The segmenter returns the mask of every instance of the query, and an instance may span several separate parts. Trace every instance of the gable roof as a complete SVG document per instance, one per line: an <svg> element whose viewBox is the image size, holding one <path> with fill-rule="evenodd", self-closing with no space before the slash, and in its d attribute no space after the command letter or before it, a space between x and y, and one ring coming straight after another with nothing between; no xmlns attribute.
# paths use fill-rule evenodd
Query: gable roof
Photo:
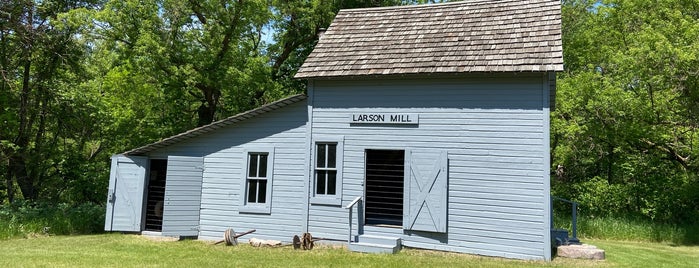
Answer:
<svg viewBox="0 0 699 268"><path fill-rule="evenodd" d="M161 140L123 153L126 155L138 155L147 153L170 145L208 133L227 126L232 125L237 123L260 115L301 101L307 98L305 94L299 94L283 99L279 100L245 112L214 122L210 124L195 128L187 131Z"/></svg>
<svg viewBox="0 0 699 268"><path fill-rule="evenodd" d="M317 78L372 75L489 72L522 72L563 71L561 28L561 5L559 0L474 0L454 3L341 10L296 74L295 78Z"/></svg>

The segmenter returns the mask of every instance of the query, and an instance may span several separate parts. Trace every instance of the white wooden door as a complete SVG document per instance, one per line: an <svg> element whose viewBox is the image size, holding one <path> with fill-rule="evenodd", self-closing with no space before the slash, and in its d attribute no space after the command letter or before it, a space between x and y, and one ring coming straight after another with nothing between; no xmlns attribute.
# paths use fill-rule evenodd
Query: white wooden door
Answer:
<svg viewBox="0 0 699 268"><path fill-rule="evenodd" d="M168 236L197 236L199 232L199 222L201 198L203 170L203 157L169 156L168 159L163 215L162 234Z"/></svg>
<svg viewBox="0 0 699 268"><path fill-rule="evenodd" d="M404 213L404 229L408 230L421 231L438 232L443 233L447 231L448 178L448 160L446 151L435 151L412 150L406 151L405 164L405 189L404 206L406 211Z"/></svg>
<svg viewBox="0 0 699 268"><path fill-rule="evenodd" d="M112 165L110 171L110 178L105 223L105 231L118 231L137 232L141 231L143 219L143 209L144 203L146 174L148 162L148 158L144 157L134 156L116 155L112 157Z"/></svg>

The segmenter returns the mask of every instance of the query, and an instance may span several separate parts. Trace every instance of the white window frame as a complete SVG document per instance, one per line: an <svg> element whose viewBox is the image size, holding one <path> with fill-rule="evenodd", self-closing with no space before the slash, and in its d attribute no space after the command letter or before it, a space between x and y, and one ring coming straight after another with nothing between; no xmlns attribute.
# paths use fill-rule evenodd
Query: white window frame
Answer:
<svg viewBox="0 0 699 268"><path fill-rule="evenodd" d="M319 136L313 138L311 162L312 163L311 178L311 196L310 200L311 204L332 205L340 206L342 203L343 175L343 166L344 144L344 136ZM324 168L319 169L317 166L317 144L336 144L336 176L335 195L324 195L316 193L317 178L316 175L318 170L329 170Z"/></svg>
<svg viewBox="0 0 699 268"><path fill-rule="evenodd" d="M246 213L271 214L272 190L274 167L274 147L256 147L253 149L246 149L243 153L243 165L241 169L242 177L241 184L239 213ZM267 154L266 184L265 203L248 203L247 199L248 187L249 162L251 154Z"/></svg>

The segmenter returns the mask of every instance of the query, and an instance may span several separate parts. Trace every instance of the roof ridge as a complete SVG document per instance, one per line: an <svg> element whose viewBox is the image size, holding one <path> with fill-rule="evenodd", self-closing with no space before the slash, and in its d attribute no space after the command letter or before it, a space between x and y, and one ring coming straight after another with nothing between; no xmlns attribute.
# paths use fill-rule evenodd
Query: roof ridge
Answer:
<svg viewBox="0 0 699 268"><path fill-rule="evenodd" d="M510 2L532 2L537 0L469 0L465 1L461 1L441 3L432 3L420 4L408 5L396 6L374 7L356 8L342 9L338 12L347 12L351 13L360 12L382 12L388 10L411 9L434 8L438 8L446 6L455 5L480 5L487 2L507 3ZM558 1L556 0L538 0L542 2L551 1Z"/></svg>

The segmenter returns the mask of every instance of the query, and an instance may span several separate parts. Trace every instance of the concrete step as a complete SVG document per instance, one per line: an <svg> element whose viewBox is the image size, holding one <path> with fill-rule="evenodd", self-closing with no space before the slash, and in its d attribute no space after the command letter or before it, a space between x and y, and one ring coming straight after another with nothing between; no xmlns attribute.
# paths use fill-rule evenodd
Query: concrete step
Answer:
<svg viewBox="0 0 699 268"><path fill-rule="evenodd" d="M375 244L391 246L396 246L400 247L401 245L401 239L396 237L379 236L375 235L371 235L363 234L358 237L358 242L363 243L371 244Z"/></svg>
<svg viewBox="0 0 699 268"><path fill-rule="evenodd" d="M373 253L377 253L394 254L401 250L399 246L393 246L381 244L376 244L357 242L353 242L349 244L349 250L356 252Z"/></svg>
<svg viewBox="0 0 699 268"><path fill-rule="evenodd" d="M401 242L400 238L371 235L360 235L357 242L353 242L349 244L349 249L356 252L375 253L397 253L401 248Z"/></svg>

